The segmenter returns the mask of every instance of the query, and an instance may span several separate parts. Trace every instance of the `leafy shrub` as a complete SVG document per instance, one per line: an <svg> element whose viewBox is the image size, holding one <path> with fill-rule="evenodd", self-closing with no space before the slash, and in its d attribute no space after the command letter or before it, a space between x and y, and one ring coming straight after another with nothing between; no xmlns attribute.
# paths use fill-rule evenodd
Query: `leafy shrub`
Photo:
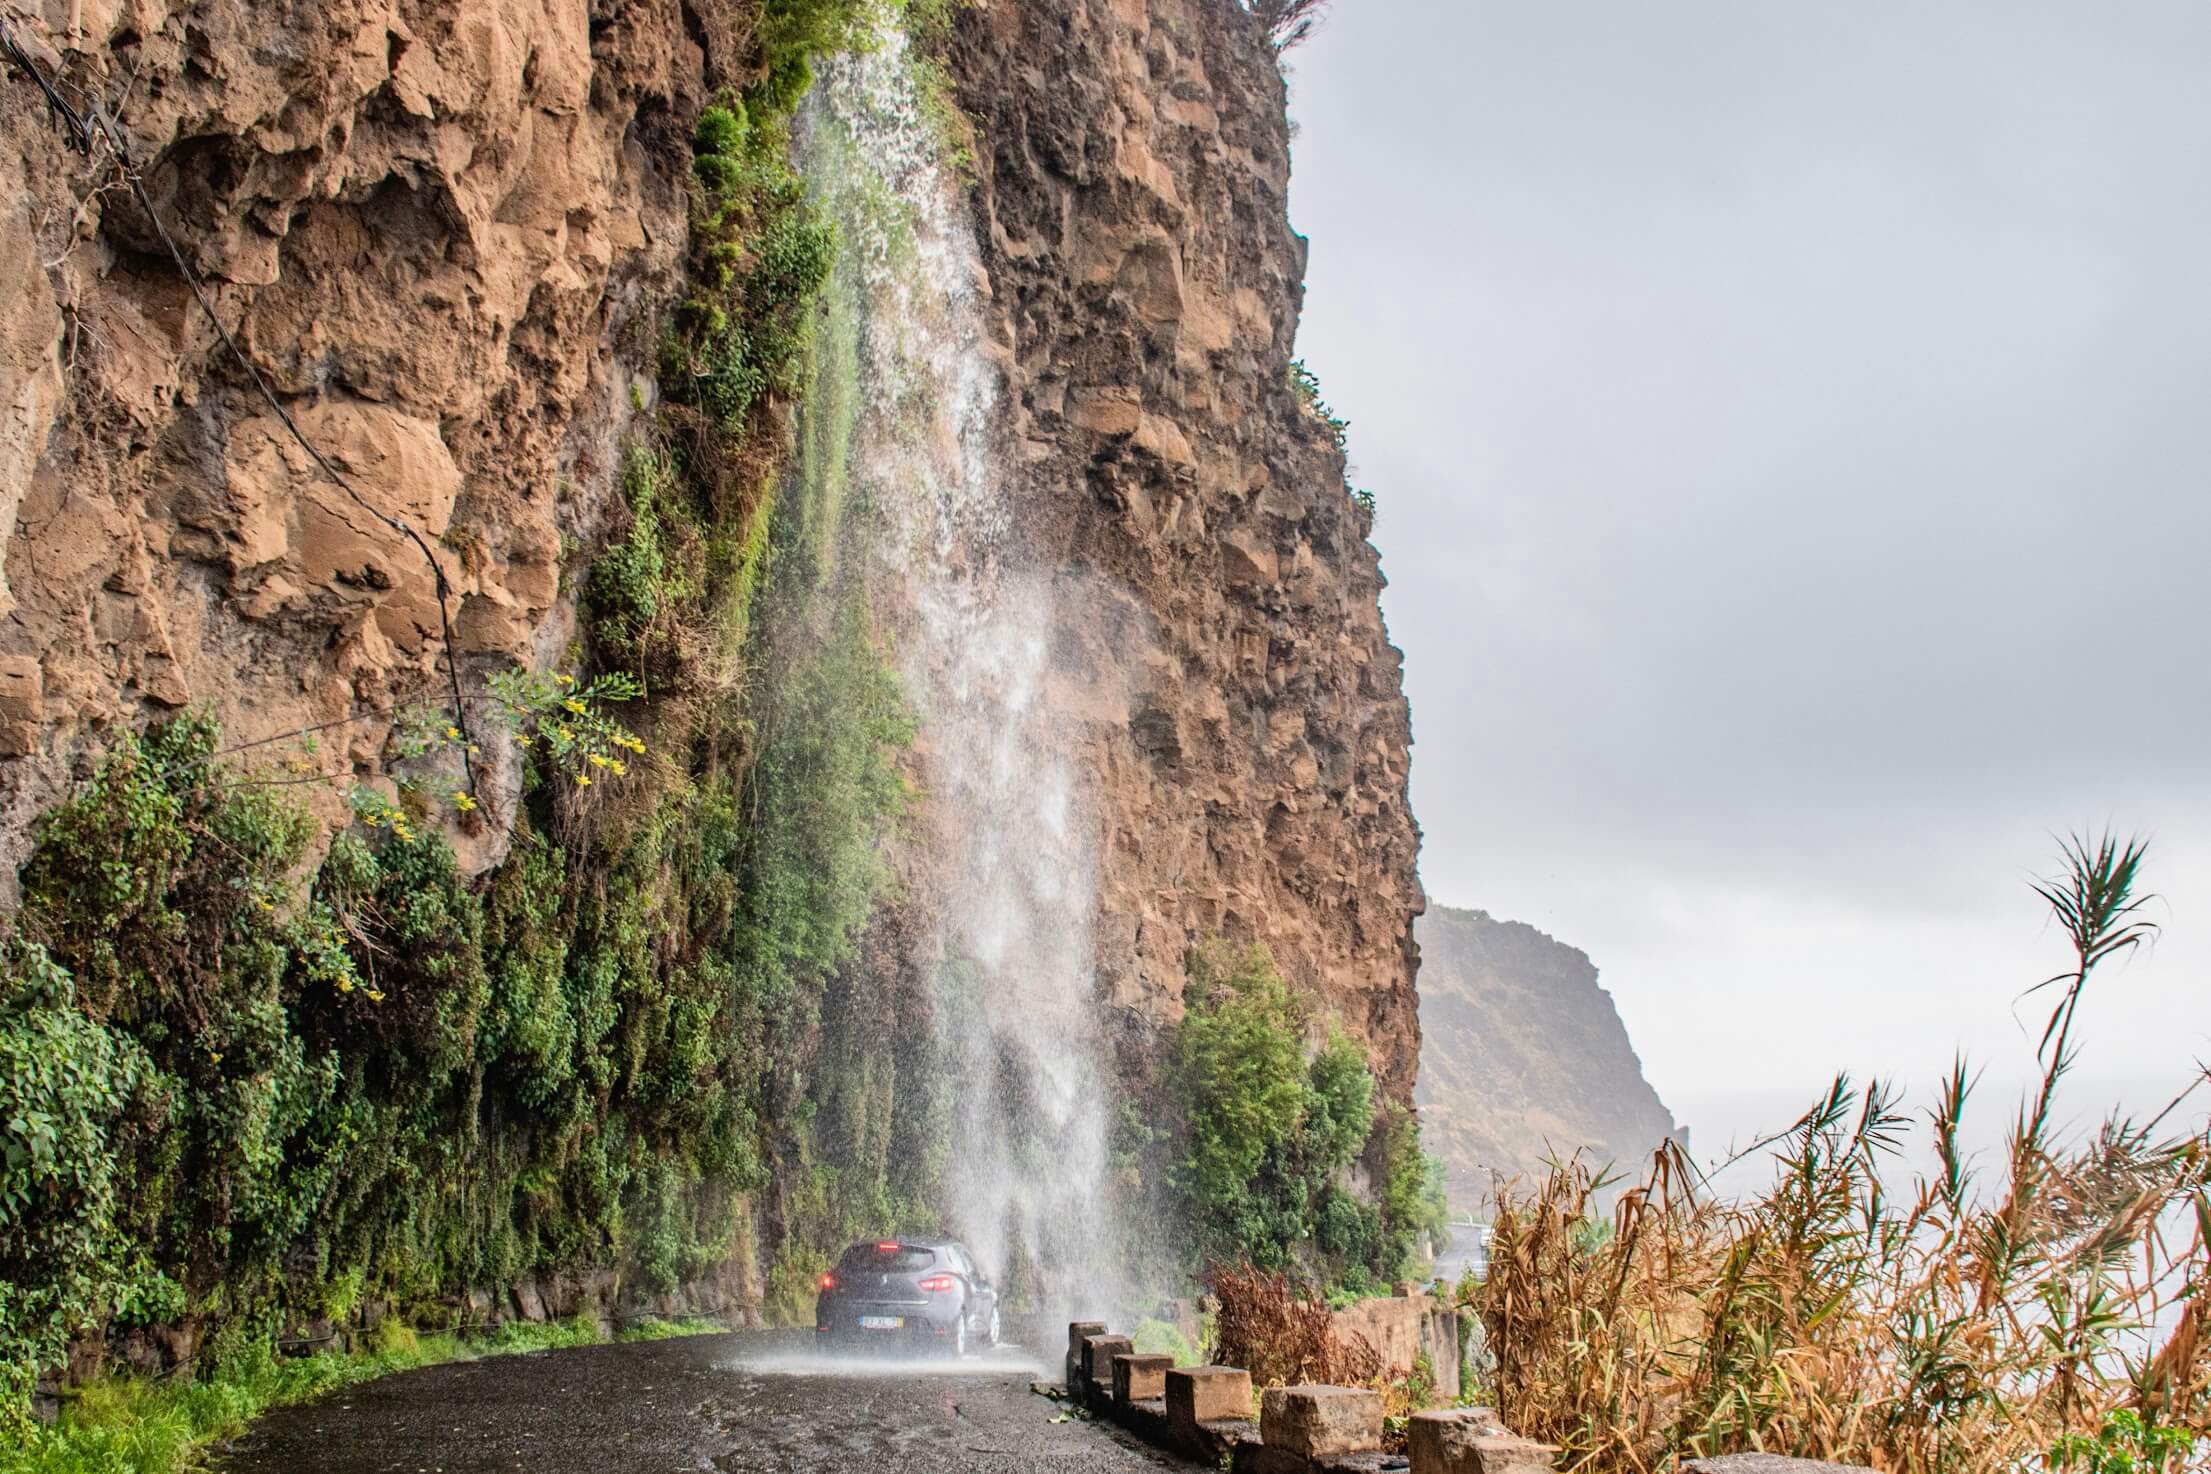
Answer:
<svg viewBox="0 0 2211 1474"><path fill-rule="evenodd" d="M774 115L788 115L811 85L810 57L857 49L867 44L873 23L874 7L870 0L767 0L759 32L762 78L746 95L756 110Z"/></svg>
<svg viewBox="0 0 2211 1474"><path fill-rule="evenodd" d="M1163 1320L1148 1318L1137 1322L1131 1330L1132 1347L1136 1354L1170 1356L1177 1367L1198 1364L1198 1352L1177 1326Z"/></svg>
<svg viewBox="0 0 2211 1474"><path fill-rule="evenodd" d="M73 980L33 942L9 943L0 975L0 1433L22 1406L38 1368L57 1361L71 1332L96 1321L124 1291L117 1232L117 1152L114 1137L135 1094L151 1068L133 1041L86 1017L78 1008Z"/></svg>
<svg viewBox="0 0 2211 1474"><path fill-rule="evenodd" d="M1402 1269L1423 1233L1442 1222L1440 1192L1411 1114L1396 1106L1377 1112L1371 1072L1360 1046L1338 1031L1308 1060L1305 1012L1260 948L1236 952L1212 945L1193 955L1186 1017L1175 1035L1172 1073L1180 1123L1171 1174L1199 1256L1277 1270L1316 1256L1326 1279L1361 1291L1387 1281ZM1379 1164L1376 1203L1363 1202L1343 1180L1362 1155Z"/></svg>
<svg viewBox="0 0 2211 1474"><path fill-rule="evenodd" d="M2054 1471L2078 1470L2082 1474L2165 1474L2183 1467L2199 1436L2188 1428L2150 1423L2134 1408L2120 1408L2107 1413L2102 1427L2096 1433L2076 1432L2059 1437L2050 1448L2047 1461Z"/></svg>
<svg viewBox="0 0 2211 1474"><path fill-rule="evenodd" d="M1242 0L1243 7L1258 20L1270 48L1278 54L1309 39L1325 14L1328 0Z"/></svg>

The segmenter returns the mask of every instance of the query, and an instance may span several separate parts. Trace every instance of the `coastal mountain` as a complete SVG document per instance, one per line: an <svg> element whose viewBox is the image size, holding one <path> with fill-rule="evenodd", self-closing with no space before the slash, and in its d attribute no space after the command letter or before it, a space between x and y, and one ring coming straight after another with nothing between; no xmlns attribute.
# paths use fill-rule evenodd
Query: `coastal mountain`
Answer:
<svg viewBox="0 0 2211 1474"><path fill-rule="evenodd" d="M1686 1135L1644 1077L1625 1027L1588 954L1523 923L1499 920L1482 911L1432 905L1416 926L1423 959L1419 977L1422 1042L1417 1098L1427 1144L1444 1162L1452 1207L1465 1212L1486 1202L1497 1177L1530 1179L1551 1159L1580 1151L1594 1164L1614 1163L1634 1171L1666 1137Z"/></svg>

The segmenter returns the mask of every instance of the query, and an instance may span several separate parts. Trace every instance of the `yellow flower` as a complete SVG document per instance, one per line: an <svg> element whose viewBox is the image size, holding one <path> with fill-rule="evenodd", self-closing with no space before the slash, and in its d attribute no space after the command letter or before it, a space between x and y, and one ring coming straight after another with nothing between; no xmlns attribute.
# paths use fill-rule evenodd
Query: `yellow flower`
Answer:
<svg viewBox="0 0 2211 1474"><path fill-rule="evenodd" d="M220 1064L224 1056L221 1052L214 1051L210 1051L209 1058L211 1064Z"/></svg>
<svg viewBox="0 0 2211 1474"><path fill-rule="evenodd" d="M579 774L577 778L578 787L589 787L593 781L588 774Z"/></svg>
<svg viewBox="0 0 2211 1474"><path fill-rule="evenodd" d="M449 725L446 729L446 735L449 739L458 740L461 736L460 729L454 725Z"/></svg>
<svg viewBox="0 0 2211 1474"><path fill-rule="evenodd" d="M614 774L618 776L622 776L626 775L626 767L624 763L619 760L612 760L609 765Z"/></svg>
<svg viewBox="0 0 2211 1474"><path fill-rule="evenodd" d="M477 802L471 795L464 790L455 790L453 797L454 803L459 810L463 812L474 811L477 807Z"/></svg>
<svg viewBox="0 0 2211 1474"><path fill-rule="evenodd" d="M344 978L337 979L337 985L341 993L349 993L353 991L355 986L353 982Z"/></svg>
<svg viewBox="0 0 2211 1474"><path fill-rule="evenodd" d="M575 678L572 674L562 673L556 676L557 683L563 686L573 686L575 683Z"/></svg>
<svg viewBox="0 0 2211 1474"><path fill-rule="evenodd" d="M596 753L590 753L587 760L594 766L605 768L610 765L610 760L602 754Z"/></svg>
<svg viewBox="0 0 2211 1474"><path fill-rule="evenodd" d="M467 748L467 752L471 755L476 755L480 754L480 747L472 742Z"/></svg>
<svg viewBox="0 0 2211 1474"><path fill-rule="evenodd" d="M381 991L371 989L366 991L366 997L372 1002L379 1003L383 1001L385 996Z"/></svg>
<svg viewBox="0 0 2211 1474"><path fill-rule="evenodd" d="M583 714L588 710L586 703L577 698L571 697L563 701L563 706L572 713Z"/></svg>

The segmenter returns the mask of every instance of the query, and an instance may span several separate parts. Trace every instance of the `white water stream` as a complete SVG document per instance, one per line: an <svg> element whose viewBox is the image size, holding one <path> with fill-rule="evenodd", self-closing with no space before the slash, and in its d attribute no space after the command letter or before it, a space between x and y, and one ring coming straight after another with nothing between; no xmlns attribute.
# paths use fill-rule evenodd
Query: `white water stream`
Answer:
<svg viewBox="0 0 2211 1474"><path fill-rule="evenodd" d="M965 195L918 93L902 35L891 29L873 51L824 64L801 125L800 151L807 177L840 231L839 263L825 319L847 376L805 412L829 416L848 446L848 535L872 540L881 607L894 610L906 692L918 711L923 821L908 842L929 847L920 871L932 911L920 961L934 976L939 1040L954 1100L942 1198L947 1221L1005 1287L1045 1310L1100 1311L1114 1299L1119 1242L1104 1189L1112 1105L1100 1070L1091 928L1097 897L1095 826L1072 747L1073 723L1054 709L1050 641L1060 613L1052 572L1027 565L997 464L998 371L983 342L981 272Z"/></svg>

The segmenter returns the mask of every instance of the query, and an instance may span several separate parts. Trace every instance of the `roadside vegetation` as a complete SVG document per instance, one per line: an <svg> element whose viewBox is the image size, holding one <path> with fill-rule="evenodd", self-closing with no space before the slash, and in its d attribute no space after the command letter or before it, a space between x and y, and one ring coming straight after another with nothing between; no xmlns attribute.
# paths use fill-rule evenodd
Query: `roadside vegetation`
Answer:
<svg viewBox="0 0 2211 1474"><path fill-rule="evenodd" d="M395 1322L381 1328L372 1345L352 1352L324 1352L302 1357L278 1357L265 1328L242 1328L228 1338L207 1377L160 1382L125 1377L105 1378L74 1389L60 1425L34 1431L24 1442L0 1452L0 1474L169 1474L191 1467L207 1445L240 1432L258 1414L379 1376L457 1360L598 1343L607 1339L594 1321L576 1320L546 1324L511 1324L489 1334L466 1338L448 1333L418 1336ZM614 1340L635 1341L714 1332L722 1327L704 1320L642 1322L617 1333Z"/></svg>
<svg viewBox="0 0 2211 1474"><path fill-rule="evenodd" d="M2038 888L2074 954L2068 969L2033 992L2049 1003L2038 1088L2017 1106L2001 1160L1982 1172L1960 1146L1960 1122L1977 1103L1963 1063L1941 1085L1930 1117L1938 1168L1906 1179L1897 1157L1908 1122L1890 1086L1841 1080L1777 1141L1774 1182L1739 1203L1716 1200L1671 1145L1605 1221L1591 1207L1604 1178L1580 1163L1561 1164L1530 1192L1507 1192L1496 1214L1488 1280L1465 1291L1483 1326L1497 1407L1515 1431L1562 1445L1561 1468L1621 1474L1668 1468L1679 1458L1754 1448L1869 1465L1899 1474L1998 1474L2049 1468L2113 1474L2178 1470L2211 1419L2211 1263L2211 1119L2179 1102L2151 1120L2110 1119L2083 1140L2067 1137L2057 1100L2078 1052L2077 1009L2098 972L2151 934L2139 885L2142 847L2107 841L2070 843L2062 874Z"/></svg>

